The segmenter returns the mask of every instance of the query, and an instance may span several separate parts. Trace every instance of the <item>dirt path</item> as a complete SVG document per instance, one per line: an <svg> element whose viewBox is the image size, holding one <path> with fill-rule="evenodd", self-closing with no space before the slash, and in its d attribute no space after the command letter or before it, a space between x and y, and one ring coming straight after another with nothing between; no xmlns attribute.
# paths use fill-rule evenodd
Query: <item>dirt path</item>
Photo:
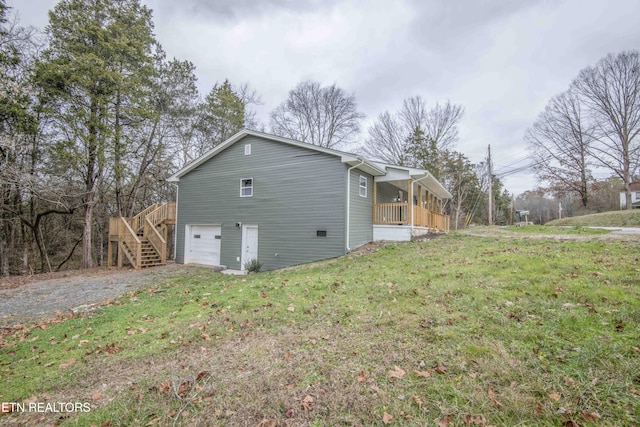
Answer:
<svg viewBox="0 0 640 427"><path fill-rule="evenodd" d="M56 315L58 313L65 313L83 306L99 303L127 292L145 286L152 286L157 283L161 283L163 278L171 274L185 272L193 267L173 264L161 267L141 270L118 270L95 269L88 272L70 272L51 275L33 276L18 281L5 279L0 284L0 327L35 321Z"/></svg>

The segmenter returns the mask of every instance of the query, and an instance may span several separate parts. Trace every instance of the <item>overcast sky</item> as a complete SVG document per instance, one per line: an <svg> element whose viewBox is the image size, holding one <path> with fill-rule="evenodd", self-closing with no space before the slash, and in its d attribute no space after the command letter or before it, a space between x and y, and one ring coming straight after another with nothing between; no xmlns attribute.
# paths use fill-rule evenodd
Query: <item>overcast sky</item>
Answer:
<svg viewBox="0 0 640 427"><path fill-rule="evenodd" d="M266 122L269 112L285 99L289 90L302 80L313 79L325 85L334 83L356 96L359 108L367 117L361 137L364 142L369 124L383 111L397 111L406 97L421 95L430 106L447 101L466 107L457 148L474 162L483 161L490 143L496 174L528 164L523 135L552 96L564 91L582 68L594 64L606 54L640 48L640 1L636 0L524 0L398 0L142 0L153 12L156 36L169 56L195 63L201 93L206 94L214 84L227 78L235 85L246 82L261 95L264 103L259 109L259 117ZM45 28L48 13L57 0L8 0L7 4L19 12L21 24ZM535 177L527 171L503 177L507 190L517 194L537 186Z"/></svg>

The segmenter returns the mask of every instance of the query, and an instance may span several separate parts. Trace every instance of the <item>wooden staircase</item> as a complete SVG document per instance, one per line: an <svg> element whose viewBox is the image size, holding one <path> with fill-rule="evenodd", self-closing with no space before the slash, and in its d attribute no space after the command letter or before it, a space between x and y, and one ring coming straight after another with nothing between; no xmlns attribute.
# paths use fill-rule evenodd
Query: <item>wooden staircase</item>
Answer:
<svg viewBox="0 0 640 427"><path fill-rule="evenodd" d="M167 257L167 226L176 222L176 206L174 202L160 205L154 203L132 218L118 217L110 217L109 222L109 236L107 266L110 267L114 266L113 259L113 249L116 248L116 266L121 269L123 262L123 254L134 269L165 265Z"/></svg>

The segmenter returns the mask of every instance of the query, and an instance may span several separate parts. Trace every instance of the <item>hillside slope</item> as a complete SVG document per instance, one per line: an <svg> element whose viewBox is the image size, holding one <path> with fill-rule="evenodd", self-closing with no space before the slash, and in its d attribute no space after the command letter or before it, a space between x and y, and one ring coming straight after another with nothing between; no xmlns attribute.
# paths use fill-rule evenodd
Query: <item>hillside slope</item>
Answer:
<svg viewBox="0 0 640 427"><path fill-rule="evenodd" d="M634 209L636 210L613 211L588 215L565 218L548 222L544 225L557 226L596 226L619 227L640 227L640 209Z"/></svg>

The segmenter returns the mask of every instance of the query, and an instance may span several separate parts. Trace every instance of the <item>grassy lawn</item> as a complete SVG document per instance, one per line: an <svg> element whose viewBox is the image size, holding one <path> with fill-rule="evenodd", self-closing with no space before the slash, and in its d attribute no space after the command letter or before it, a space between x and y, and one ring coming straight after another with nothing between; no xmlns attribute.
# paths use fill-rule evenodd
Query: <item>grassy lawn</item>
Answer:
<svg viewBox="0 0 640 427"><path fill-rule="evenodd" d="M479 237L453 233L435 240L378 246L372 253L243 277L226 276L195 267L189 274L176 275L150 289L128 294L86 315L21 327L3 336L0 345L0 402L89 402L92 411L67 414L14 413L0 416L0 424L60 424L66 426L218 425L222 426L331 425L543 426L640 425L640 243L636 240L569 240Z"/></svg>
<svg viewBox="0 0 640 427"><path fill-rule="evenodd" d="M633 210L628 210L607 212L595 214L580 216L565 218L549 222L545 225L560 226L599 226L622 227L640 227L640 209L635 209Z"/></svg>
<svg viewBox="0 0 640 427"><path fill-rule="evenodd" d="M522 233L520 234L534 235L538 234L547 235L593 235L610 234L610 230L587 228L580 226L576 226L568 228L566 227L552 227L545 225L529 225L525 226L512 226L504 227L503 229L508 231ZM489 227L487 228L491 229L494 227Z"/></svg>

